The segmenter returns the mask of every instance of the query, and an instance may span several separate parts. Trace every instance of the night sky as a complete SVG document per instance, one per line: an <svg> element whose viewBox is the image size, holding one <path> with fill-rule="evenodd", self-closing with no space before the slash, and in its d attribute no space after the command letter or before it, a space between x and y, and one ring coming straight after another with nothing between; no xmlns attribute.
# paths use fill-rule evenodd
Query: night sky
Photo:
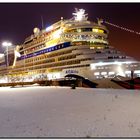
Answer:
<svg viewBox="0 0 140 140"><path fill-rule="evenodd" d="M75 8L81 8L85 9L88 14L89 20L93 21L97 21L97 18L102 18L105 20L115 24L123 26L130 29L135 30L140 33L140 3L64 3L60 2L62 3L0 3L0 43L5 40L10 40L14 44L19 44L23 43L24 39L29 36L32 32L34 27L39 27L40 29L42 24L41 20L41 16L43 17L44 25L44 27L47 27L55 22L57 22L63 16L65 20L66 19L70 19L72 16L73 11L74 13ZM128 55L140 60L140 35L133 34L110 26L105 24L109 30L110 31L109 38L110 45L111 45L120 50L124 52ZM0 46L0 52L5 49Z"/></svg>

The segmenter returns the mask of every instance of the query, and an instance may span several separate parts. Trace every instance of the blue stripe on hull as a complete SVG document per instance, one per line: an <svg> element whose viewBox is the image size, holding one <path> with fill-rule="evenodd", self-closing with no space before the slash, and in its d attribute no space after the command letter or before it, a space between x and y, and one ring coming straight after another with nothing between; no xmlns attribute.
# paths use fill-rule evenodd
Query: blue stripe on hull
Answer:
<svg viewBox="0 0 140 140"><path fill-rule="evenodd" d="M17 60L20 60L29 58L40 55L51 52L65 48L70 47L70 42L65 42L65 43L50 47L51 48L47 48L36 52L21 56L22 57L17 58Z"/></svg>

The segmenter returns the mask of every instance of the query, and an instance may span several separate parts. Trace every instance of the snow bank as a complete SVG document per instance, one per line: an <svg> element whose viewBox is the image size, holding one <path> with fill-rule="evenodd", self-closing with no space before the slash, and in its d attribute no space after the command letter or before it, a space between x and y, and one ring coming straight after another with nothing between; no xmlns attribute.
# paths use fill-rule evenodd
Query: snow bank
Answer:
<svg viewBox="0 0 140 140"><path fill-rule="evenodd" d="M140 94L139 90L111 89L98 89L76 88L76 90L71 89L68 87L43 87L36 86L32 87L17 87L19 88L1 87L0 90L0 137L140 137Z"/></svg>

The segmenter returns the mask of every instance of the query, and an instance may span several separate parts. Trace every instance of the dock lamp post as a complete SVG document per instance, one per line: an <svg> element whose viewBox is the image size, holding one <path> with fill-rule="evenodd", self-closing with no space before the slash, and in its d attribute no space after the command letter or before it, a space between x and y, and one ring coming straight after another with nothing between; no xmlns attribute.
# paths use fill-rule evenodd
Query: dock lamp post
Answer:
<svg viewBox="0 0 140 140"><path fill-rule="evenodd" d="M8 41L6 41L1 44L3 45L1 46L6 47L7 60L6 64L7 62L6 66L7 64L7 78L8 80L7 80L9 83L8 75L8 68L9 64L8 59L8 47L12 46L12 43Z"/></svg>

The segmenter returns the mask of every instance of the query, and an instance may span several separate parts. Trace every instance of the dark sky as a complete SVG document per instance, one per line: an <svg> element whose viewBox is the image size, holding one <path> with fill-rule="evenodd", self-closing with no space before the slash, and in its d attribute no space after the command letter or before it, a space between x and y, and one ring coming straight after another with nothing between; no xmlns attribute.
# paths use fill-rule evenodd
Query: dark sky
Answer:
<svg viewBox="0 0 140 140"><path fill-rule="evenodd" d="M46 27L59 20L62 16L66 19L68 19L72 17L72 13L74 12L74 8L81 8L85 9L88 14L89 20L94 21L98 18L103 18L103 19L115 24L120 25L133 30L140 32L140 3L64 3L60 2L62 3L0 3L0 43L5 40L11 40L13 44L20 44L24 41L25 37L29 36L32 32L34 27L38 27L41 28L41 16L43 17L44 23L44 27ZM110 45L111 45L124 52L128 55L140 60L140 35L138 35L126 32L111 26L105 24L109 30L110 31L109 38ZM1 53L3 49L0 45L0 51Z"/></svg>

